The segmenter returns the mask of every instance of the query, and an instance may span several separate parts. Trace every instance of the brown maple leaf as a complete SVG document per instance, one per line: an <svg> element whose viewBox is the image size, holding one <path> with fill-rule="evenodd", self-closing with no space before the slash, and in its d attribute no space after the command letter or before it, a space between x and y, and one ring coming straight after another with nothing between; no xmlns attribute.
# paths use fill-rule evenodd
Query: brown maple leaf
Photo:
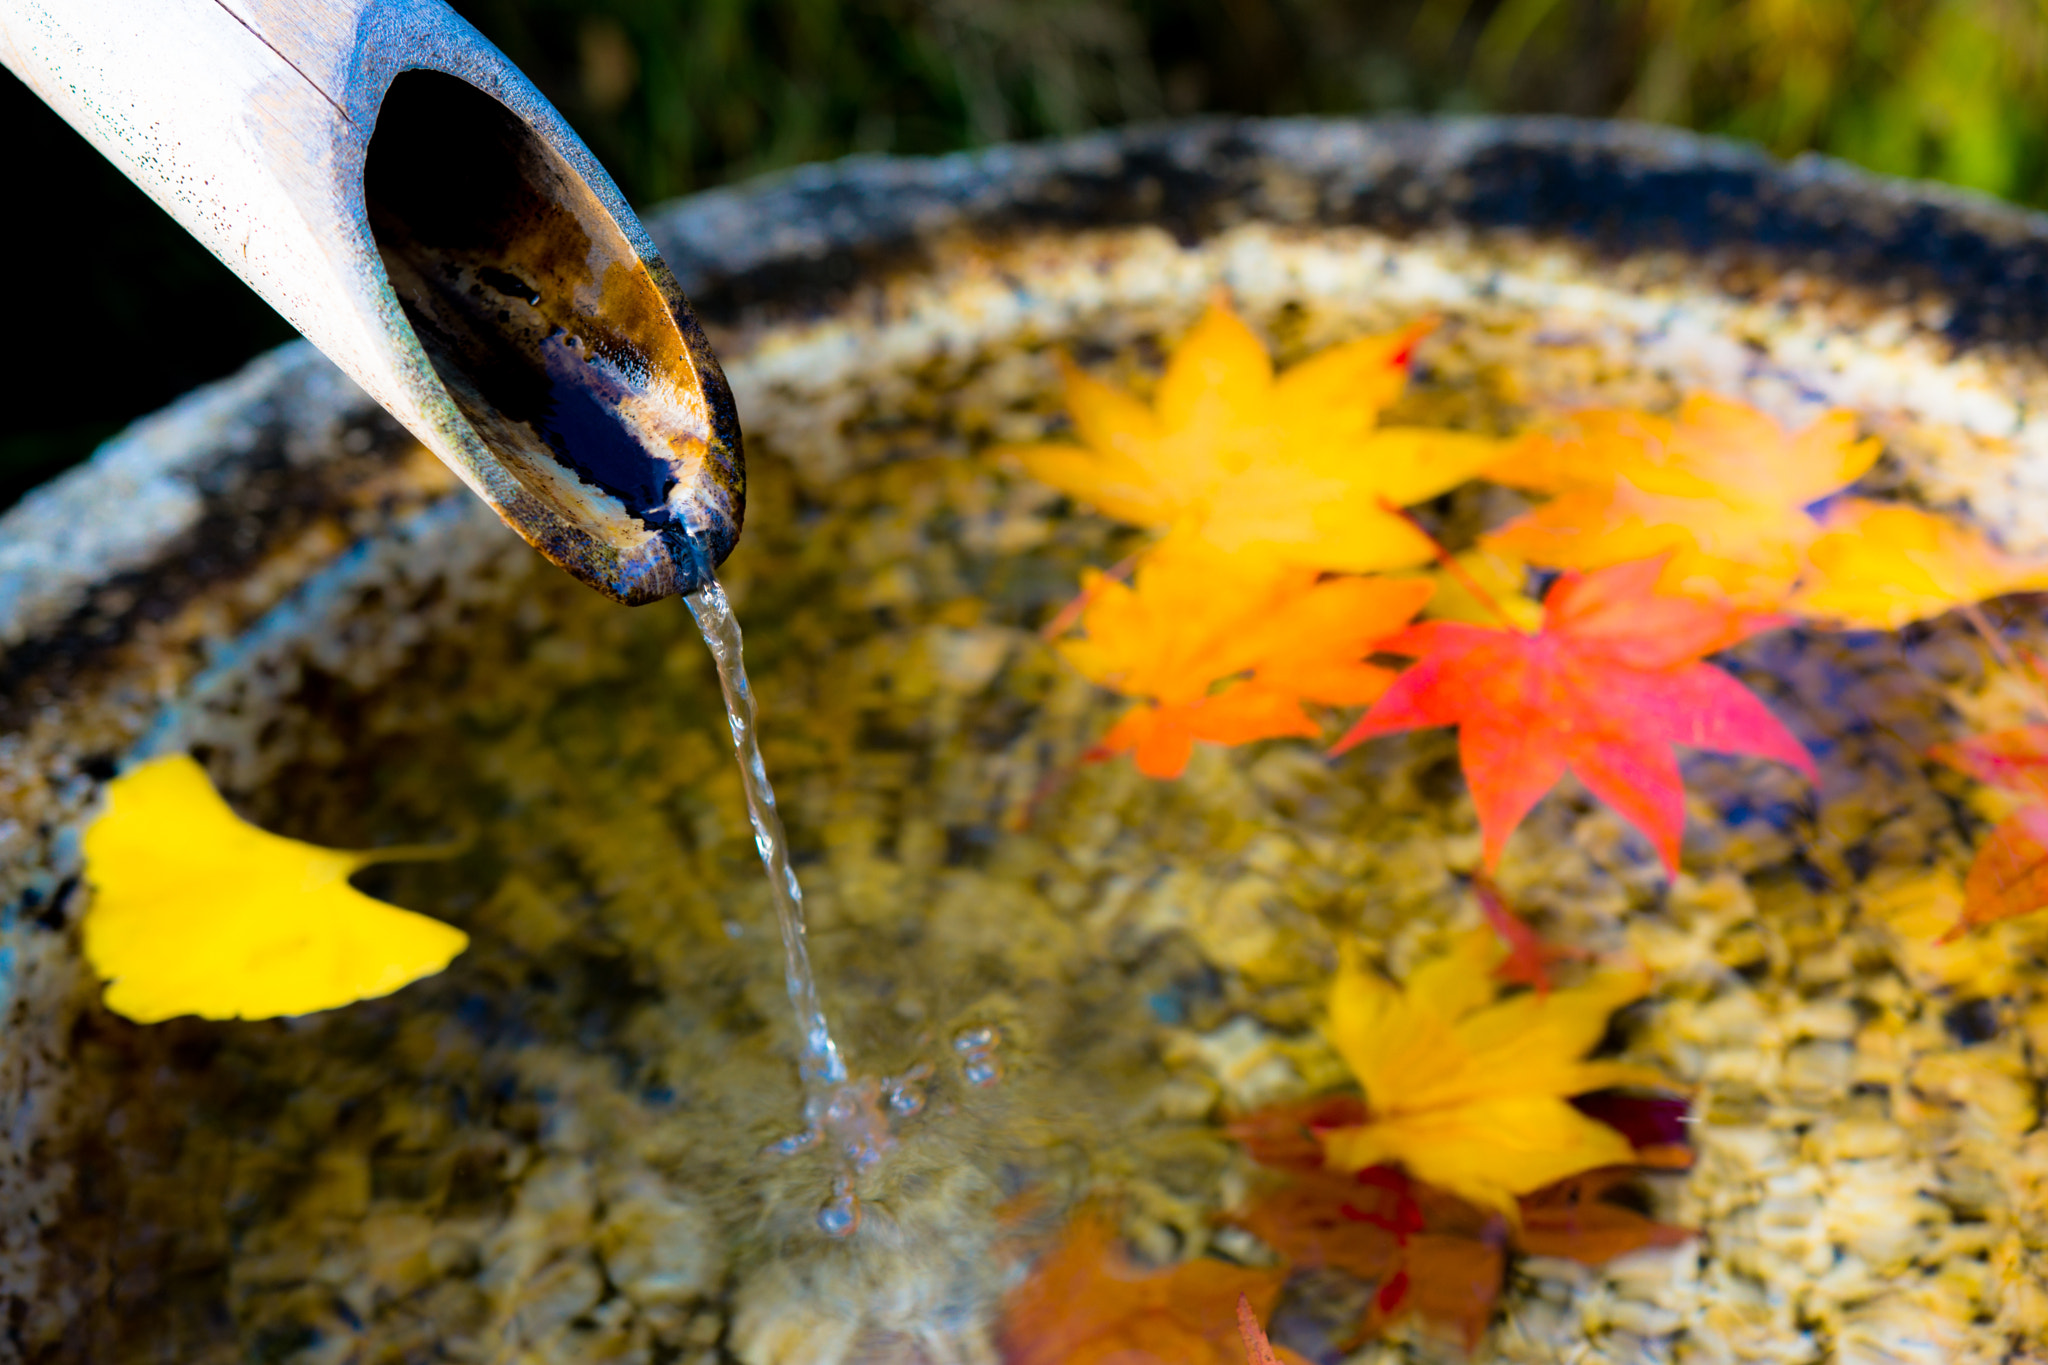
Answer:
<svg viewBox="0 0 2048 1365"><path fill-rule="evenodd" d="M1637 1174L1632 1167L1612 1167L1581 1173L1521 1199L1521 1224L1514 1234L1515 1249L1524 1254L1571 1259L1587 1265L1598 1265L1643 1248L1678 1246L1696 1235L1691 1230L1658 1222L1610 1196L1623 1192Z"/></svg>

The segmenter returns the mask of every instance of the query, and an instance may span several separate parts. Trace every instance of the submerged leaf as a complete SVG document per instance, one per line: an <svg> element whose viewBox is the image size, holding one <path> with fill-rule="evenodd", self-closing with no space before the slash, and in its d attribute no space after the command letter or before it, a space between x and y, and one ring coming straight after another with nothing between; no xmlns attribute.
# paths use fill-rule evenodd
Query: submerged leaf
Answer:
<svg viewBox="0 0 2048 1365"><path fill-rule="evenodd" d="M352 852L325 849L266 832L236 816L192 757L176 754L147 762L108 784L106 810L84 834L86 877L95 892L82 928L86 958L108 982L104 1003L113 1011L143 1024L188 1014L215 1019L255 1019L314 1012L381 995L441 970L467 946L467 936L453 927L371 898L348 885L350 874L371 863L443 852L408 848Z"/></svg>
<svg viewBox="0 0 2048 1365"><path fill-rule="evenodd" d="M1340 1271L1376 1287L1370 1310L1360 1327L1370 1337L1412 1313L1440 1328L1449 1327L1469 1346L1483 1333L1500 1290L1504 1268L1505 1225L1499 1217L1389 1167L1372 1167L1352 1175L1326 1171L1299 1172L1265 1190L1230 1220L1252 1232L1294 1266Z"/></svg>
<svg viewBox="0 0 2048 1365"><path fill-rule="evenodd" d="M1259 1318L1269 1314L1280 1292L1285 1272L1249 1269L1211 1258L1198 1258L1164 1270L1148 1271L1132 1266L1118 1246L1113 1229L1100 1214L1085 1210L1069 1225L1062 1240L1005 1300L1000 1335L1005 1365L1238 1365L1242 1339L1230 1305L1242 1295Z"/></svg>
<svg viewBox="0 0 2048 1365"><path fill-rule="evenodd" d="M1196 740L1232 745L1280 736L1316 737L1320 729L1302 708L1303 699L1334 705L1361 705L1382 693L1394 675L1365 660L1376 644L1405 625L1431 591L1427 581L1349 578L1320 579L1317 570L1248 566L1196 540L1172 538L1141 558L1131 586L1091 573L1084 582L1080 622L1086 637L1060 642L1061 653L1092 681L1140 700L1103 738L1103 754L1134 752L1139 769L1153 777L1174 778L1184 769Z"/></svg>
<svg viewBox="0 0 2048 1365"><path fill-rule="evenodd" d="M1843 499L1829 507L1822 522L1824 533L1809 547L1810 576L1788 605L1792 610L1832 625L1849 628L1892 629L1962 606L2013 592L2048 590L2048 560L2010 557L1976 530L1919 508L1858 499Z"/></svg>
<svg viewBox="0 0 2048 1365"><path fill-rule="evenodd" d="M1521 1222L1515 1236L1516 1249L1526 1254L1571 1259L1587 1265L1598 1265L1643 1248L1678 1246L1696 1235L1689 1230L1657 1221L1608 1197L1636 1175L1631 1169L1619 1167L1585 1172L1530 1195L1521 1200Z"/></svg>
<svg viewBox="0 0 2048 1365"><path fill-rule="evenodd" d="M1460 757L1480 820L1486 871L1497 867L1511 831L1568 770L1645 834L1669 868L1676 868L1684 819L1683 789L1673 745L1774 758L1814 777L1812 758L1752 692L1701 658L1777 620L1746 614L1721 604L1654 594L1661 563L1649 560L1561 578L1546 596L1544 629L1537 635L1454 622L1424 622L1379 645L1386 652L1416 656L1420 662L1403 673L1336 747L1339 753L1370 737L1426 726L1458 725Z"/></svg>
<svg viewBox="0 0 2048 1365"><path fill-rule="evenodd" d="M1261 342L1219 296L1174 353L1151 406L1067 366L1067 403L1082 444L1043 444L1010 451L1032 475L1119 520L1161 530L1176 529L1250 562L1361 572L1424 563L1433 553L1426 537L1383 505L1416 503L1452 488L1498 457L1499 442L1463 432L1378 426L1379 413L1403 389L1410 353L1432 324L1424 323L1334 346L1277 375Z"/></svg>
<svg viewBox="0 0 2048 1365"><path fill-rule="evenodd" d="M1457 1330L1469 1347L1486 1327L1502 1283L1504 1242L1525 1254L1563 1257L1595 1265L1642 1247L1675 1245L1693 1234L1656 1221L1614 1198L1637 1173L1627 1166L1598 1167L1518 1197L1519 1223L1512 1231L1499 1215L1384 1165L1346 1175L1323 1166L1318 1131L1365 1123L1364 1105L1355 1097L1334 1095L1263 1108L1232 1125L1230 1132L1259 1164L1285 1172L1284 1178L1264 1185L1229 1221L1248 1230L1294 1266L1340 1271L1375 1287L1372 1307L1360 1327L1369 1336L1409 1313ZM1615 1128L1642 1153L1675 1151L1685 1104L1675 1100L1641 1100L1607 1091L1574 1100L1573 1106Z"/></svg>
<svg viewBox="0 0 2048 1365"><path fill-rule="evenodd" d="M1296 1172L1293 1177L1262 1192L1229 1220L1251 1232L1293 1265L1338 1269L1368 1282L1378 1282L1402 1267L1402 1237L1396 1217L1376 1218L1366 1215L1379 1210L1384 1197L1372 1187L1362 1183L1358 1174L1318 1170Z"/></svg>
<svg viewBox="0 0 2048 1365"><path fill-rule="evenodd" d="M1376 1331L1405 1312L1453 1331L1468 1351L1475 1347L1490 1321L1502 1287L1506 1256L1500 1237L1490 1229L1475 1233L1423 1233L1412 1238L1406 1250L1406 1264L1400 1278L1375 1297L1372 1330Z"/></svg>
<svg viewBox="0 0 2048 1365"><path fill-rule="evenodd" d="M1366 1108L1358 1096L1337 1094L1265 1107L1231 1123L1226 1131L1257 1164L1276 1169L1302 1171L1321 1170L1325 1163L1318 1130L1363 1123Z"/></svg>
<svg viewBox="0 0 2048 1365"><path fill-rule="evenodd" d="M1605 972L1571 988L1496 998L1492 970L1503 954L1491 932L1482 930L1463 937L1448 955L1426 961L1399 988L1349 955L1332 990L1328 1028L1331 1041L1364 1089L1368 1117L1360 1124L1318 1131L1328 1164L1334 1170L1355 1171L1383 1163L1396 1163L1420 1180L1513 1218L1516 1197L1588 1169L1631 1162L1632 1149L1626 1137L1573 1108L1568 1097L1617 1086L1667 1086L1660 1076L1642 1067L1583 1058L1599 1042L1614 1011L1646 994L1649 981L1641 974Z"/></svg>

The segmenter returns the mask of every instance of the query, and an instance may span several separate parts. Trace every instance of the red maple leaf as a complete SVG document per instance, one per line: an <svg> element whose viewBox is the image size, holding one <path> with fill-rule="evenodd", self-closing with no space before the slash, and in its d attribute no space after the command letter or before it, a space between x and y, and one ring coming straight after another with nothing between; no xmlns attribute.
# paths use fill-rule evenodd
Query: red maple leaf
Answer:
<svg viewBox="0 0 2048 1365"><path fill-rule="evenodd" d="M1995 826L1979 848L1965 879L1963 912L1958 923L1937 941L1949 943L1974 928L2048 908L2048 806L2029 805Z"/></svg>
<svg viewBox="0 0 2048 1365"><path fill-rule="evenodd" d="M1474 879L1473 888L1485 918L1507 948L1507 955L1494 970L1495 978L1511 984L1527 986L1546 995L1551 987L1550 965L1559 961L1585 959L1588 955L1585 950L1571 946L1546 944L1529 924L1515 913L1488 879L1481 877Z"/></svg>
<svg viewBox="0 0 2048 1365"><path fill-rule="evenodd" d="M1561 577L1546 594L1544 628L1535 634L1450 621L1425 622L1387 640L1379 649L1418 658L1334 748L1339 753L1373 736L1422 727L1458 725L1461 763L1472 790L1483 837L1484 867L1497 868L1507 837L1535 804L1568 770L1648 837L1667 867L1676 868L1684 819L1683 787L1673 745L1771 757L1815 776L1810 755L1753 693L1702 657L1782 621L1720 604L1653 593L1664 561L1659 557Z"/></svg>

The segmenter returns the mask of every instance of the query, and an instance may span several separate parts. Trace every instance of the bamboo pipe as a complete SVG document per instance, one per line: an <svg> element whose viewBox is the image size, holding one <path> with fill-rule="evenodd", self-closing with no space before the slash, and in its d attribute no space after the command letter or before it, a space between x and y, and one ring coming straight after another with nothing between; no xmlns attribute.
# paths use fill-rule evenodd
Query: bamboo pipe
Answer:
<svg viewBox="0 0 2048 1365"><path fill-rule="evenodd" d="M745 507L741 436L726 379L675 280L614 184L559 115L503 54L439 0L0 0L0 60L343 369L548 559L611 598L633 604L695 589L735 544Z"/></svg>

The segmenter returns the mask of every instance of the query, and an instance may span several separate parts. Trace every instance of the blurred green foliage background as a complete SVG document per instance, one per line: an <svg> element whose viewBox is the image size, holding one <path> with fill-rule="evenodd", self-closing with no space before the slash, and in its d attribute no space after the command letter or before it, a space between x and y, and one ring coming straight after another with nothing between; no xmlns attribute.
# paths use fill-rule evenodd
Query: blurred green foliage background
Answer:
<svg viewBox="0 0 2048 1365"><path fill-rule="evenodd" d="M1937 178L2022 202L2048 206L2048 0L452 0L554 99L635 201L645 203L797 163L856 152L927 153L1197 113L1553 112L1656 120L1754 140L1783 155L1820 150L1890 174ZM0 216L19 269L15 295L38 327L26 359L9 365L0 424L0 502L74 461L120 425L290 334L283 324L10 77L0 77L0 125L10 129L17 196L37 190L31 211Z"/></svg>
<svg viewBox="0 0 2048 1365"><path fill-rule="evenodd" d="M1753 139L1782 154L1825 151L1891 174L1934 177L2027 202L2048 202L2048 3L2037 0L1131 0L457 0L455 5L537 79L637 200L654 200L757 171L858 151L926 152L1202 112L1277 114L1444 110L1544 111L1650 119Z"/></svg>

